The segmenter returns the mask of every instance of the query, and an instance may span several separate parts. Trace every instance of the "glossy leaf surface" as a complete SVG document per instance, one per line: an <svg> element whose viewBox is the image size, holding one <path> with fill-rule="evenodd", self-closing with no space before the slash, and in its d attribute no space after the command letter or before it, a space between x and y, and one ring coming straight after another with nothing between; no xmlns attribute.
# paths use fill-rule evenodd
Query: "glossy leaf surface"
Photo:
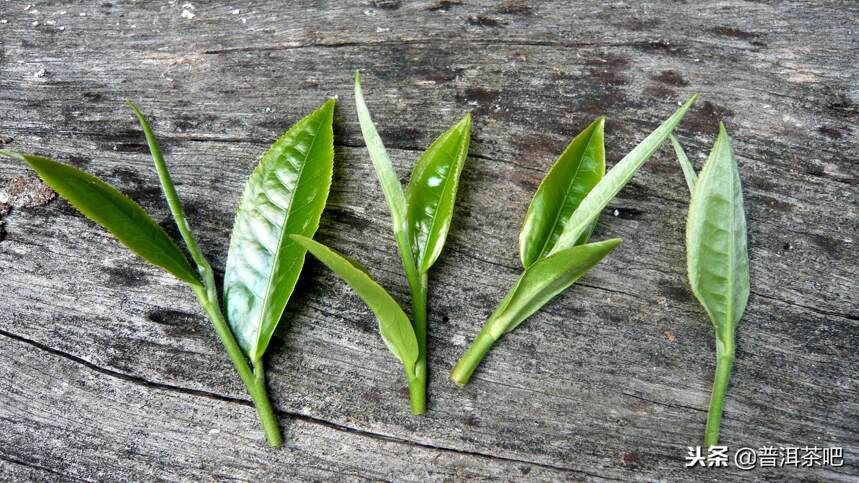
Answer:
<svg viewBox="0 0 859 483"><path fill-rule="evenodd" d="M406 212L406 201L402 186L389 158L386 150L373 122L365 102L361 86L361 78L360 73L356 71L354 90L356 102L356 107L362 134L375 170L382 186L383 192L390 209L395 233L407 233Z"/></svg>
<svg viewBox="0 0 859 483"><path fill-rule="evenodd" d="M325 265L350 285L376 316L382 338L390 351L402 362L408 375L414 374L414 367L419 354L418 343L411 322L399 305L384 288L374 281L363 267L357 266L350 259L327 247L306 237L293 236L294 240L303 246Z"/></svg>
<svg viewBox="0 0 859 483"><path fill-rule="evenodd" d="M333 166L333 138L332 125L334 101L330 99L321 107L296 123L265 153L249 179L237 209L224 276L224 296L227 319L240 345L250 359L255 362L262 358L296 283L304 263L306 249L289 238L290 234L314 236L328 196Z"/></svg>
<svg viewBox="0 0 859 483"><path fill-rule="evenodd" d="M201 285L198 276L180 249L159 225L144 211L142 207L105 182L89 174L71 166L40 156L5 150L0 150L0 154L24 161L35 171L45 183L64 198L81 213L107 230L134 253L149 262L166 270L181 280L196 286Z"/></svg>
<svg viewBox="0 0 859 483"><path fill-rule="evenodd" d="M690 202L686 235L688 275L693 293L706 310L716 328L716 333L722 343L732 339L733 332L745 309L750 289L745 216L739 174L729 138L722 124L719 136L701 172Z"/></svg>
<svg viewBox="0 0 859 483"><path fill-rule="evenodd" d="M466 159L470 140L471 115L467 115L435 140L420 158L415 167L406 190L407 219L411 245L415 253L415 262L420 272L427 272L442 251L451 223L460 174Z"/></svg>
<svg viewBox="0 0 859 483"><path fill-rule="evenodd" d="M693 95L689 100L613 167L593 189L587 195L565 225L561 235L553 248L549 253L553 253L571 246L588 230L592 222L633 176L637 170L641 167L660 146L682 119L697 97Z"/></svg>
<svg viewBox="0 0 859 483"><path fill-rule="evenodd" d="M586 195L602 178L605 172L604 133L604 117L600 117L574 138L569 144L542 181L535 194L526 215L519 237L520 260L526 269L543 256L551 251L561 234L565 225ZM586 239L592 228L583 234ZM577 243L581 243L587 240L581 239Z"/></svg>
<svg viewBox="0 0 859 483"><path fill-rule="evenodd" d="M674 135L670 135L670 140L674 149L677 158L682 170L689 189L690 193L694 192L697 181L697 175L682 146Z"/></svg>
<svg viewBox="0 0 859 483"><path fill-rule="evenodd" d="M571 247L539 260L523 273L520 279L502 303L503 308L496 313L490 322L493 326L493 334L497 339L504 333L512 331L525 320L556 296L566 289L598 263L622 241L621 239L612 239L603 241Z"/></svg>

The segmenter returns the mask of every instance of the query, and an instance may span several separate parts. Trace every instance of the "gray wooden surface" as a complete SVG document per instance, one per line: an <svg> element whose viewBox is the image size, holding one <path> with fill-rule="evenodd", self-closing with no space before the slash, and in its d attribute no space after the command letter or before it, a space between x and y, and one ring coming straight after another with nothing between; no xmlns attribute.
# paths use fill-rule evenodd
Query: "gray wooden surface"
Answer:
<svg viewBox="0 0 859 483"><path fill-rule="evenodd" d="M0 253L0 474L3 480L489 480L859 480L859 168L857 162L859 11L855 2L597 2L593 3L429 1L234 2L221 6L164 2L1 2L0 7L0 145L56 157L107 179L143 205L166 227L171 225L141 133L121 98L133 98L151 116L192 223L217 270L222 270L235 203L258 157L288 126L330 96L337 96L335 180L318 238L366 263L380 282L407 304L407 288L389 227L389 215L360 136L350 89L354 69L361 68L369 104L403 180L424 146L468 110L474 114L473 140L448 245L431 276L429 413L411 417L400 365L386 352L371 314L342 282L314 261L308 263L268 359L270 386L287 442L279 451L267 448L248 397L190 291L165 273L142 263L61 199L47 200L21 163L0 159L0 201L5 200ZM838 468L683 470L686 447L701 443L714 364L714 342L709 322L686 286L683 240L688 190L667 145L648 163L604 213L594 238L623 237L625 242L583 280L498 344L463 391L447 380L452 365L520 271L515 246L520 222L535 187L568 140L599 114L607 114L607 157L611 166L694 91L702 96L677 132L699 167L722 118L735 138L748 214L752 295L738 334L737 360L725 410L721 440L729 446L843 446L846 465Z"/></svg>

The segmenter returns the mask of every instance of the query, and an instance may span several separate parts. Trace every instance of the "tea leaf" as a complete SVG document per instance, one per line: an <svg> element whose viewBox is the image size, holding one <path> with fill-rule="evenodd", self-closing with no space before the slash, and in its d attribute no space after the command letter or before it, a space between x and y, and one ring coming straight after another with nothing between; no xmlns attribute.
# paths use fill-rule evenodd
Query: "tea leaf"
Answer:
<svg viewBox="0 0 859 483"><path fill-rule="evenodd" d="M503 328L504 333L514 330L525 320L556 296L572 285L582 276L597 264L623 240L620 239L611 239L603 241L575 246L557 252L534 263L522 275L519 282L515 285L513 295L507 300L501 313L495 316L493 323Z"/></svg>
<svg viewBox="0 0 859 483"><path fill-rule="evenodd" d="M734 333L746 307L750 291L748 254L742 192L736 160L724 125L720 123L719 135L694 187L690 203L686 235L688 276L693 293L706 310L715 328L717 355L716 373L710 403L704 441L708 447L718 444L721 417L735 355Z"/></svg>
<svg viewBox="0 0 859 483"><path fill-rule="evenodd" d="M166 200L188 251L201 273L211 271L211 266L202 254L194 238L178 196L154 134L143 114L133 102L126 99L127 104L136 116L142 128L153 159Z"/></svg>
<svg viewBox="0 0 859 483"><path fill-rule="evenodd" d="M565 225L586 195L602 178L605 172L604 135L604 117L600 117L573 139L543 179L534 196L527 212L519 237L520 260L526 269L553 249ZM584 243L592 230L593 226L576 243Z"/></svg>
<svg viewBox="0 0 859 483"><path fill-rule="evenodd" d="M693 293L705 308L716 329L719 339L733 337L733 332L745 309L750 289L745 217L742 193L737 165L724 125L720 125L720 131L716 142L701 172L690 202L686 234L688 275Z"/></svg>
<svg viewBox="0 0 859 483"><path fill-rule="evenodd" d="M411 236L411 245L415 252L415 262L420 272L427 272L441 253L451 222L460 174L467 156L470 136L471 115L466 115L463 119L437 138L423 154L415 166L405 193L407 205L407 220Z"/></svg>
<svg viewBox="0 0 859 483"><path fill-rule="evenodd" d="M288 237L292 234L311 236L315 233L328 196L333 166L333 134L332 127L334 100L329 100L318 109L296 123L266 152L249 178L237 210L224 276L224 297L227 318L239 344L250 359L255 362L261 359L281 318L304 264L305 249Z"/></svg>
<svg viewBox="0 0 859 483"><path fill-rule="evenodd" d="M631 178L659 147L681 120L698 96L694 94L686 103L649 135L610 170L606 174L603 178L587 195L565 225L563 230L555 245L549 253L553 253L573 245L589 227L591 223Z"/></svg>
<svg viewBox="0 0 859 483"><path fill-rule="evenodd" d="M303 236L293 235L293 239L349 284L373 312L377 318L381 335L387 347L403 364L406 372L411 378L414 373L414 368L419 352L417 340L409 318L394 299L360 267L354 265L348 258L321 244Z"/></svg>
<svg viewBox="0 0 859 483"><path fill-rule="evenodd" d="M142 207L105 182L81 170L45 157L6 150L0 150L0 155L15 158L25 162L35 171L46 184L63 197L81 213L107 230L129 249L145 260L168 271L179 279L195 286L202 286L198 276L180 249L159 225L144 211Z"/></svg>
<svg viewBox="0 0 859 483"><path fill-rule="evenodd" d="M574 246L557 252L539 260L524 272L493 314L484 324L480 332L460 359L451 373L451 379L461 386L466 384L476 368L497 340L506 333L513 330L534 313L571 285L600 261L621 242L620 238L594 243Z"/></svg>
<svg viewBox="0 0 859 483"><path fill-rule="evenodd" d="M381 184L385 198L390 208L395 233L407 235L406 211L406 201L402 186L389 158L383 143L374 125L364 99L360 81L360 72L356 72L354 90L359 121L364 139L373 165Z"/></svg>
<svg viewBox="0 0 859 483"><path fill-rule="evenodd" d="M669 137L675 152L677 158L683 171L684 177L687 183L690 193L693 193L697 182L697 175L693 167L681 145L675 136L672 133Z"/></svg>

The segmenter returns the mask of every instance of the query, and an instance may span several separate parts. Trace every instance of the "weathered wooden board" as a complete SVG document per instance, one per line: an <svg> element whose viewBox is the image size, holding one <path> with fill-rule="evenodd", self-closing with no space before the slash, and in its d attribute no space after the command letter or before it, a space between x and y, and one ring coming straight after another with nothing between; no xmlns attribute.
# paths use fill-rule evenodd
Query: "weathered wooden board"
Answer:
<svg viewBox="0 0 859 483"><path fill-rule="evenodd" d="M318 238L366 263L377 278L405 303L408 292L390 232L388 213L360 137L351 96L351 74L361 68L370 107L403 180L423 147L467 110L474 114L473 140L449 243L430 279L430 412L412 418L399 365L385 350L371 314L339 279L311 260L289 307L268 364L271 390L285 431L285 448L268 450L245 391L190 292L168 275L145 265L63 201L11 203L0 244L0 477L7 480L286 479L354 480L565 479L713 480L752 479L856 480L859 476L859 179L857 124L859 120L859 10L855 3L623 3L396 1L367 2L234 2L226 7L184 3L0 2L0 145L50 155L103 176L171 226L142 135L121 98L134 98L151 117L192 223L217 270L223 268L234 206L256 159L283 130L329 96L337 96L335 180ZM448 371L519 272L515 237L533 191L566 142L598 114L607 114L607 158L613 164L694 91L702 96L678 132L699 167L722 118L735 138L749 219L753 295L738 332L737 361L723 420L722 441L733 448L788 445L843 446L844 467L684 471L686 447L701 442L714 363L711 325L686 286L683 238L688 193L672 152L663 147L604 213L594 239L623 236L625 243L568 292L496 346L464 391L447 381ZM1 159L0 196L30 176L23 165Z"/></svg>

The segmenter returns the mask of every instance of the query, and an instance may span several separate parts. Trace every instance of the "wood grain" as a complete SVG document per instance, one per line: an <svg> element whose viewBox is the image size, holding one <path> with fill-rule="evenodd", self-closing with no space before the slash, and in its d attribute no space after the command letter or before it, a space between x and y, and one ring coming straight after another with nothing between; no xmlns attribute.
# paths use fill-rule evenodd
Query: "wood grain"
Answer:
<svg viewBox="0 0 859 483"><path fill-rule="evenodd" d="M121 98L133 98L150 117L195 231L217 271L222 271L236 202L257 158L290 125L330 96L337 96L335 180L318 238L370 266L372 274L405 305L409 297L383 198L361 139L351 94L351 75L360 67L370 110L404 182L421 149L468 110L474 115L473 138L447 247L431 273L429 413L411 417L399 365L384 348L371 314L346 285L313 260L308 262L267 362L271 392L284 428L285 449L267 450L247 395L191 293L167 274L143 263L59 198L43 206L11 205L0 241L0 478L8 480L588 480L859 480L859 170L856 5L848 2L611 3L414 1L380 0L360 2L235 2L229 6L176 3L65 2L0 3L0 145L52 156L103 177L137 200L175 235L143 137ZM712 328L686 285L683 233L688 196L681 172L668 145L649 161L605 211L593 239L624 237L624 244L575 286L498 344L463 391L448 381L448 371L519 273L515 238L532 193L565 144L599 114L606 114L607 164L612 165L695 91L701 98L677 132L698 168L714 139L719 119L726 121L739 160L749 226L752 296L738 332L737 358L722 426L722 441L733 448L788 445L843 446L844 467L685 471L686 446L701 444L715 361ZM30 173L19 163L0 158L0 185Z"/></svg>

